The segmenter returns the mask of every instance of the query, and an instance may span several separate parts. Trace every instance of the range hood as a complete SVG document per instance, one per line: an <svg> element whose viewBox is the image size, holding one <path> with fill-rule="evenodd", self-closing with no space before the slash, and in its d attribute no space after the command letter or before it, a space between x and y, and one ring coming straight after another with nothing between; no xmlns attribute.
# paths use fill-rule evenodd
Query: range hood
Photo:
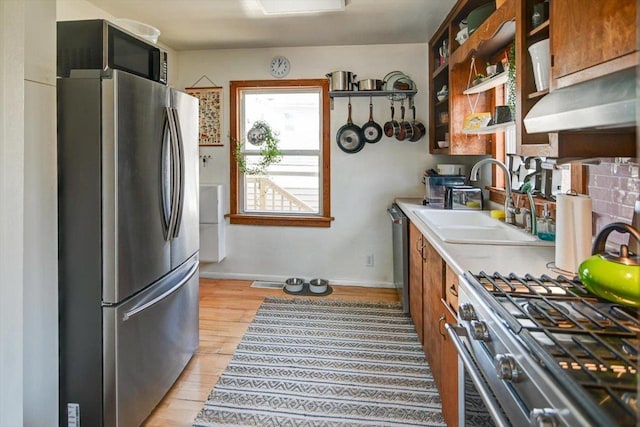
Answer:
<svg viewBox="0 0 640 427"><path fill-rule="evenodd" d="M636 68L630 68L592 80L556 90L545 96L537 103L533 107L524 119L525 128L528 133L546 133L568 131L589 130L594 131L605 129L634 127L636 123Z"/></svg>

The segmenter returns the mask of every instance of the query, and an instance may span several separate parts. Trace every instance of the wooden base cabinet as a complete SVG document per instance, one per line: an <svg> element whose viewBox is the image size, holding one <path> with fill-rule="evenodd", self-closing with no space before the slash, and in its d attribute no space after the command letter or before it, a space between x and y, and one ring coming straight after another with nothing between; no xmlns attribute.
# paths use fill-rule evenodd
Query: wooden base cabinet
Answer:
<svg viewBox="0 0 640 427"><path fill-rule="evenodd" d="M456 350L444 327L445 323L457 323L455 313L452 309L447 306L447 271L451 270L433 246L423 236L423 264L422 268L423 278L423 333L424 339L423 348L429 362L430 367L441 397L443 413L447 426L458 426L458 373L457 366L458 358Z"/></svg>
<svg viewBox="0 0 640 427"><path fill-rule="evenodd" d="M409 308L410 314L415 326L417 334L421 343L424 343L423 332L423 238L422 234L414 224L410 222L409 227Z"/></svg>

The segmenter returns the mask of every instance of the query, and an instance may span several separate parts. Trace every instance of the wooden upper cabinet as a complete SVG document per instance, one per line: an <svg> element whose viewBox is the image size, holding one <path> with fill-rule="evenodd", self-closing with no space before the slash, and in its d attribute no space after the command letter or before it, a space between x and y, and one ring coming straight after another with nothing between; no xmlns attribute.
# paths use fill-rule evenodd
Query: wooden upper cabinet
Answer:
<svg viewBox="0 0 640 427"><path fill-rule="evenodd" d="M632 66L636 59L628 56L637 51L636 26L637 0L552 0L550 4L551 25L550 32L552 63L552 89L562 87ZM576 73L581 75L569 76Z"/></svg>

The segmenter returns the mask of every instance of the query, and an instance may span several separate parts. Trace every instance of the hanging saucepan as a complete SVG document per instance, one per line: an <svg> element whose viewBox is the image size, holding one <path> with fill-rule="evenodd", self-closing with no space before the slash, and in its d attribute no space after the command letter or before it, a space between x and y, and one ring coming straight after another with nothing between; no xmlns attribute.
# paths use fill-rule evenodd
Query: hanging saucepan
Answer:
<svg viewBox="0 0 640 427"><path fill-rule="evenodd" d="M401 119L398 130L395 134L397 141L403 141L406 139L410 139L413 135L413 129L410 123L405 120L405 113L404 100L402 100L401 111Z"/></svg>
<svg viewBox="0 0 640 427"><path fill-rule="evenodd" d="M369 121L363 125L362 130L364 138L367 143L377 143L381 138L383 133L382 129L379 124L376 123L373 118L373 107L371 97L370 98L369 110L370 114L369 117Z"/></svg>
<svg viewBox="0 0 640 427"><path fill-rule="evenodd" d="M336 138L339 148L347 153L357 153L365 146L365 140L360 127L353 124L351 114L351 104L349 98L348 109L348 117L347 124L344 125L338 130Z"/></svg>
<svg viewBox="0 0 640 427"><path fill-rule="evenodd" d="M384 134L388 137L392 137L395 135L396 131L400 127L399 122L394 119L394 112L395 112L393 99L392 98L391 105L391 119L384 124Z"/></svg>
<svg viewBox="0 0 640 427"><path fill-rule="evenodd" d="M411 106L413 113L413 119L411 123L412 123L413 131L413 135L410 139L411 142L416 142L422 138L425 134L426 130L425 126L420 122L416 120L415 104Z"/></svg>
<svg viewBox="0 0 640 427"><path fill-rule="evenodd" d="M587 289L602 298L631 307L640 307L640 255L630 253L627 245L621 245L618 253L611 253L606 251L606 244L607 238L611 232L628 233L630 241L634 239L640 242L640 232L626 223L613 223L604 227L598 235L593 245L592 256L583 261L580 265L578 271L580 279Z"/></svg>

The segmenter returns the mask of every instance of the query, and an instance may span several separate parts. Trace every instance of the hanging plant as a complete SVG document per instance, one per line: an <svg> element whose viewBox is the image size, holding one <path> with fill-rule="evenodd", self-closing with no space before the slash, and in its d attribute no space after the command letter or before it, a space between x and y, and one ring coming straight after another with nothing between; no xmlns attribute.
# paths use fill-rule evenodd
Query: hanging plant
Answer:
<svg viewBox="0 0 640 427"><path fill-rule="evenodd" d="M245 145L245 141L237 141L233 153L241 173L248 175L265 175L266 169L271 165L282 161L282 153L278 148L279 139L277 133L273 131L268 123L264 121L256 121L247 134L247 140L250 144L260 147L260 160L255 164L249 166L243 153L243 149Z"/></svg>
<svg viewBox="0 0 640 427"><path fill-rule="evenodd" d="M507 58L507 66L508 70L506 86L507 94L507 104L511 111L512 117L515 117L516 95L516 59L515 42L510 46Z"/></svg>

